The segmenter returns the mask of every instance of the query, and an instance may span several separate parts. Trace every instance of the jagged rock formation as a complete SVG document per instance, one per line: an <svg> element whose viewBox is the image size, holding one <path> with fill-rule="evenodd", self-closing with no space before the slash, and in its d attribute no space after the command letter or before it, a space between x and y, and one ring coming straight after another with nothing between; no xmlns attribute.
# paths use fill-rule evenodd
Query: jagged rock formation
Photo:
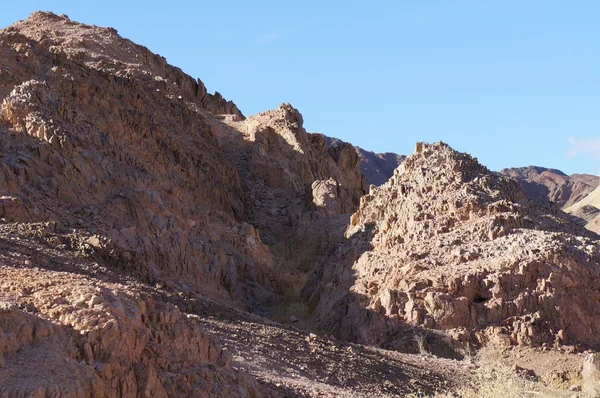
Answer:
<svg viewBox="0 0 600 398"><path fill-rule="evenodd" d="M100 266L84 254L89 248L89 239L79 233L56 232L56 223L1 224L0 229L0 396L5 397L40 396L92 397L158 397L181 396L216 397L223 396L252 397L275 396L247 375L232 368L230 353L218 345L202 328L198 316L184 313L161 292Z"/></svg>
<svg viewBox="0 0 600 398"><path fill-rule="evenodd" d="M243 195L248 221L259 230L263 242L269 246L278 266L278 291L285 295L296 296L307 276L321 260L331 247L342 241L346 223L350 214L358 208L360 198L365 192L365 183L360 171L360 160L351 145L345 143L327 148L325 137L319 134L309 134L304 130L302 115L289 104L282 104L279 108L252 116L243 121L227 118L221 123L212 123L213 132L235 164L241 177Z"/></svg>
<svg viewBox="0 0 600 398"><path fill-rule="evenodd" d="M558 170L532 166L527 167L501 169L500 173L516 179L527 193L531 199L539 201L550 201L555 203L563 209L569 207L583 198L598 186L600 179L596 176L585 174L574 174L569 176Z"/></svg>
<svg viewBox="0 0 600 398"><path fill-rule="evenodd" d="M205 86L199 79L195 80L177 68L168 64L165 58L153 53L145 47L136 44L119 36L116 29L85 25L72 21L65 15L57 15L47 12L36 12L30 17L3 30L3 41L7 44L12 43L12 51L3 50L3 62L14 58L14 51L21 56L36 55L36 51L42 48L56 58L65 58L82 67L102 72L106 75L133 80L166 96L188 102L192 102L214 114L230 114L242 118L242 114L233 102L225 100L219 93L209 94ZM12 86L27 80L21 75L17 75L20 71L9 64L4 64L2 68L4 77L13 80L7 85L6 79L0 87L11 90ZM45 68L47 60L26 57L26 64L31 68ZM0 98L8 93L0 91Z"/></svg>
<svg viewBox="0 0 600 398"><path fill-rule="evenodd" d="M162 281L182 291L205 291L224 299L245 300L248 293L243 290L251 283L268 296L269 283L265 275L272 262L268 248L262 245L255 229L246 223L239 176L211 132L207 118L200 112L217 109L225 111L228 106L216 97L196 96L195 83L180 71L145 49L117 36L114 30L85 26L49 13L36 13L30 18L0 32L0 49L3 61L0 119L0 169L1 217L10 222L55 221L67 227L85 229L97 235L98 251L108 253L106 260L133 271L150 282ZM248 282L242 287L240 279Z"/></svg>
<svg viewBox="0 0 600 398"><path fill-rule="evenodd" d="M565 214L553 207L531 202L515 180L489 171L468 155L456 152L443 143L430 145L420 143L414 154L405 160L388 183L376 188L362 198L360 209L353 214L346 234L347 238L310 278L303 292L304 297L312 302L319 325L345 339L394 347L400 331L408 326L434 330L444 330L457 341L464 341L473 336L502 343L534 345L578 343L593 346L600 343L600 308L595 304L600 298L597 287L600 282L600 260L597 237L580 227Z"/></svg>
<svg viewBox="0 0 600 398"><path fill-rule="evenodd" d="M361 171L365 179L367 185L381 185L389 180L395 170L406 157L407 156L389 152L381 153L377 153L365 150L355 145L354 147L361 161ZM344 142L336 138L326 137L325 136L328 147L334 147L345 144Z"/></svg>
<svg viewBox="0 0 600 398"><path fill-rule="evenodd" d="M358 157L353 153L351 145L345 144L327 148L324 136L317 134L309 134L304 130L302 115L289 104L282 104L278 109L261 113L240 122L231 123L241 134L235 136L251 144L245 148L250 175L245 177L252 180L252 184L248 184L248 189L253 189L257 184L262 184L271 189L281 191L285 194L300 197L309 192L308 199L317 207L322 208L325 213L352 213L358 206L360 198L364 193L364 183L360 175ZM333 184L334 188L328 196L332 201L324 200L323 196L327 190L319 188L324 184Z"/></svg>
<svg viewBox="0 0 600 398"><path fill-rule="evenodd" d="M0 324L2 330L0 384L3 396L43 395L78 396L181 396L264 395L252 379L231 370L226 356L193 321L167 302L144 291L140 285L124 285L124 274L186 295L201 294L246 305L274 296L267 276L273 260L254 227L246 223L239 176L211 132L204 112L227 112L242 119L236 107L219 96L206 94L204 87L144 48L119 37L114 30L82 25L50 13L35 13L27 20L0 31L0 223L2 227L2 309ZM53 234L45 245L34 242L24 249L28 229L43 222ZM95 266L120 272L110 283L101 276L79 278ZM46 227L37 228L34 234L38 238L46 236ZM42 373L54 368L63 372L47 377ZM35 369L24 365L29 360Z"/></svg>
<svg viewBox="0 0 600 398"><path fill-rule="evenodd" d="M200 81L195 81L146 49L118 36L114 29L83 25L53 14L40 12L0 32L0 226L11 226L0 238L26 240L26 229L44 223L52 232L47 242L29 251L34 257L58 244L58 257L74 264L63 277L52 267L29 260L7 262L1 294L11 291L35 291L37 295L7 293L0 323L3 333L14 333L22 327L29 330L21 340L0 342L2 394L9 396L32 393L83 396L97 395L116 396L205 396L268 395L248 377L231 370L228 361L198 327L197 323L157 294L144 292L144 284L122 286L126 274L141 282L192 298L207 297L246 309L264 308L276 303L283 292L314 268L323 252L343 238L345 220L357 208L364 189L357 156L350 145L327 149L323 136L305 133L300 113L289 105L245 119L235 105L217 94L209 95ZM72 383L54 387L58 379L28 383L20 351L46 344L40 355L75 364L61 377L75 373ZM106 284L105 275L81 281L66 274L83 272L81 267L107 269L115 273L113 284ZM39 275L27 282L23 265L40 268ZM49 342L38 340L35 330L49 327ZM7 261L15 256L8 246L0 253ZM300 254L302 245L315 246ZM57 283L48 285L42 281L55 279Z"/></svg>

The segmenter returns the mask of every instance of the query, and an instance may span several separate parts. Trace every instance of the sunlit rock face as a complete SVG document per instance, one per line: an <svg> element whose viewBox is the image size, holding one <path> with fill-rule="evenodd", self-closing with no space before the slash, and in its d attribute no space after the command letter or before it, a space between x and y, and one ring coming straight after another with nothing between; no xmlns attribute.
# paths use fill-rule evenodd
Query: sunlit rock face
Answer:
<svg viewBox="0 0 600 398"><path fill-rule="evenodd" d="M554 207L531 202L515 180L488 170L469 155L457 152L444 143L429 144L419 143L415 152L402 163L388 183L373 189L362 198L359 210L352 215L346 234L347 238L313 275L304 289L304 297L313 304L321 325L344 338L363 342L393 346L403 325L445 331L457 340L490 339L508 344L532 345L578 343L592 345L599 343L598 307L594 304L600 297L597 289L600 273L597 236L583 229L567 215Z"/></svg>

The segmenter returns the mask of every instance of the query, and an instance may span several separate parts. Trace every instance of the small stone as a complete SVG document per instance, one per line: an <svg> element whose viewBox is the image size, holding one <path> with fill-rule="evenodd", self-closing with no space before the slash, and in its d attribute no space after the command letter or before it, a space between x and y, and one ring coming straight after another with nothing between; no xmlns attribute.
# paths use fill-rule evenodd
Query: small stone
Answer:
<svg viewBox="0 0 600 398"><path fill-rule="evenodd" d="M89 300L88 304L91 308L93 306L101 303L105 301L104 300L103 297L97 295L93 295L91 299Z"/></svg>

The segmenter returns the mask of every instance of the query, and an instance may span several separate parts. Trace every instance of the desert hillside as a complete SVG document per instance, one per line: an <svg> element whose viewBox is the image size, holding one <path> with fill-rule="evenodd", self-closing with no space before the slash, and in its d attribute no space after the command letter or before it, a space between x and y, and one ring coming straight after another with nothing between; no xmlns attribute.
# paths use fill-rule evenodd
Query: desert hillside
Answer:
<svg viewBox="0 0 600 398"><path fill-rule="evenodd" d="M598 185L600 181L598 176L586 174L574 174L569 176L559 170L533 166L527 167L502 169L500 173L516 179L532 199L540 201L549 201L555 203L560 207L564 209L574 204L582 199L595 189Z"/></svg>
<svg viewBox="0 0 600 398"><path fill-rule="evenodd" d="M120 36L115 29L82 24L49 12L39 12L0 31L0 397L305 397L490 396L510 385L511 392L500 396L562 396L599 391L596 349L600 346L600 260L598 235L583 228L581 220L548 203L532 200L517 180L525 174L493 173L467 154L457 152L444 143L418 143L414 155L375 154L306 130L301 112L289 104L246 117L238 107L148 49ZM556 178L549 197L573 203L595 187L591 178L544 174L544 180Z"/></svg>
<svg viewBox="0 0 600 398"><path fill-rule="evenodd" d="M579 218L586 228L597 233L600 233L600 190L598 187L581 199L565 209L565 211Z"/></svg>

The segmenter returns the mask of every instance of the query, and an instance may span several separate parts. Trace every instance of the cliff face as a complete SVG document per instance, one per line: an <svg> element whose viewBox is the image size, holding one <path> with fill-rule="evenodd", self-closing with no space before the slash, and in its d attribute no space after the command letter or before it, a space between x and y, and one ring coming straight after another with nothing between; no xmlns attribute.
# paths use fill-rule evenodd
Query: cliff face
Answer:
<svg viewBox="0 0 600 398"><path fill-rule="evenodd" d="M236 166L240 176L248 221L258 229L264 242L269 246L278 266L278 278L276 290L289 299L297 299L297 293L302 283L331 247L342 241L346 222L350 214L357 208L361 197L365 191L365 183L360 171L360 160L350 143L328 148L324 136L317 134L310 134L305 131L301 114L289 104L283 104L275 110L264 112L241 121L234 118L226 118L223 123L213 123L213 132Z"/></svg>
<svg viewBox="0 0 600 398"><path fill-rule="evenodd" d="M397 339L405 325L428 330L444 330L458 342L474 339L529 345L576 343L596 345L600 328L597 305L600 264L596 236L587 232L559 210L531 202L516 181L489 171L468 155L456 152L443 143L433 144L417 144L416 152L402 163L389 182L365 195L346 232L348 240L330 256L308 282L303 292L306 299L312 301L319 324L342 338L394 347L403 343Z"/></svg>
<svg viewBox="0 0 600 398"><path fill-rule="evenodd" d="M574 174L569 176L558 170L554 169L549 169L541 167L530 166L528 167L501 169L500 173L516 179L531 198L538 201L550 201L555 203L561 208L566 208L579 201L591 192L598 186L600 179L596 176L585 174Z"/></svg>

